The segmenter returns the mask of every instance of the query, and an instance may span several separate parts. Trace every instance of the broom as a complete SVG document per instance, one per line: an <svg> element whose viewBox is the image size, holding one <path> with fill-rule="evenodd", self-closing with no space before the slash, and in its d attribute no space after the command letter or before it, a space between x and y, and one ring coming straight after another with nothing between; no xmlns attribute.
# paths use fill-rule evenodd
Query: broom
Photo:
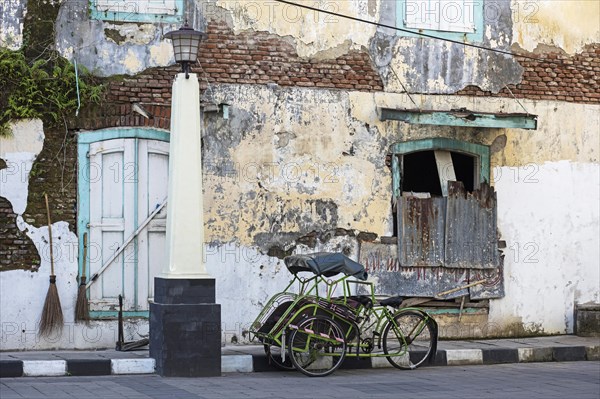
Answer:
<svg viewBox="0 0 600 399"><path fill-rule="evenodd" d="M90 318L89 315L89 309L86 292L86 270L87 248L87 232L85 232L83 236L83 253L82 270L82 274L80 277L80 283L79 287L76 301L75 316L75 321L82 321L87 324Z"/></svg>
<svg viewBox="0 0 600 399"><path fill-rule="evenodd" d="M54 265L52 239L52 228L47 194L45 194L45 199L48 218L48 231L49 235L50 257L51 266L50 283L49 287L42 312L39 329L39 334L42 336L47 336L56 331L61 333L63 326L63 315L56 285L56 276L54 270Z"/></svg>

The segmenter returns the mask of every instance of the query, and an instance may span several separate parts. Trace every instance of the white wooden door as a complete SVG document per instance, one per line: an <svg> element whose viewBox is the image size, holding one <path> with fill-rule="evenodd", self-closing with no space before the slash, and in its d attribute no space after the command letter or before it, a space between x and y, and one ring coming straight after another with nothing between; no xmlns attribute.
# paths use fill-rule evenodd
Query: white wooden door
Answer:
<svg viewBox="0 0 600 399"><path fill-rule="evenodd" d="M145 186L138 189L138 220L145 220L163 201L167 197L168 185L169 144L161 141L140 140L139 147L139 157L138 162L140 181ZM149 310L148 300L154 299L154 277L160 274L166 261L166 219L167 207L164 207L138 235L138 265L138 297L144 299L139 301L137 310Z"/></svg>
<svg viewBox="0 0 600 399"><path fill-rule="evenodd" d="M98 272L123 244L164 200L167 194L168 158L168 150L169 144L161 141L140 139L115 139L94 143L90 145L90 236L90 277ZM90 309L96 311L116 311L120 293L124 298L124 311L143 311L148 309L148 298L153 295L153 277L161 271L164 253L166 207L131 241L124 250L98 277L90 287Z"/></svg>

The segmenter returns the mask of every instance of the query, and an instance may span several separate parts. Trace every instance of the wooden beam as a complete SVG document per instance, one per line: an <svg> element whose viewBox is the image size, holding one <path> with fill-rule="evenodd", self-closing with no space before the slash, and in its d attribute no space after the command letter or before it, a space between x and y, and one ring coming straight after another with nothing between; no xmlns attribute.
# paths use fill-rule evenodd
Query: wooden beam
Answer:
<svg viewBox="0 0 600 399"><path fill-rule="evenodd" d="M425 111L400 109L378 108L379 117L381 121L392 120L396 120L411 124L416 124L446 126L479 127L480 128L515 128L533 130L537 130L537 115L513 113L490 113L470 111L465 109L446 111L437 111L429 110Z"/></svg>

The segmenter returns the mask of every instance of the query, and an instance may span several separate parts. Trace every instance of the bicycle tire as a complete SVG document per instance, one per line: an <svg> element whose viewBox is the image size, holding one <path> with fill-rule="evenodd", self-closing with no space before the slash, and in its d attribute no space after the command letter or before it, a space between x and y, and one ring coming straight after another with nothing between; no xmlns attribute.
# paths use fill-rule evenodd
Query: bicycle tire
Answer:
<svg viewBox="0 0 600 399"><path fill-rule="evenodd" d="M338 323L328 317L320 316L314 316L301 321L298 326L289 325L293 330L290 336L288 348L289 357L297 370L310 377L321 377L326 376L334 372L342 364L346 354L346 342L341 328Z"/></svg>
<svg viewBox="0 0 600 399"><path fill-rule="evenodd" d="M387 359L394 367L405 370L410 370L415 369L423 364L429 357L434 346L435 335L432 327L425 315L419 312L413 311L404 311L394 315L395 326L391 319L387 324L383 331L383 350ZM398 329L394 328L397 324Z"/></svg>

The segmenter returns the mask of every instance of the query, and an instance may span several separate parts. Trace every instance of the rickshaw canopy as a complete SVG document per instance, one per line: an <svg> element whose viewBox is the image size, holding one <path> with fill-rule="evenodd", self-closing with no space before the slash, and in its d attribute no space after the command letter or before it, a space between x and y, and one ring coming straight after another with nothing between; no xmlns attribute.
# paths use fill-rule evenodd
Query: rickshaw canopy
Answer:
<svg viewBox="0 0 600 399"><path fill-rule="evenodd" d="M286 266L291 273L295 275L299 272L311 272L320 276L330 277L340 273L354 277L360 280L367 280L368 274L363 266L344 255L340 253L334 253L322 252L319 253L296 255L289 256L284 259Z"/></svg>

